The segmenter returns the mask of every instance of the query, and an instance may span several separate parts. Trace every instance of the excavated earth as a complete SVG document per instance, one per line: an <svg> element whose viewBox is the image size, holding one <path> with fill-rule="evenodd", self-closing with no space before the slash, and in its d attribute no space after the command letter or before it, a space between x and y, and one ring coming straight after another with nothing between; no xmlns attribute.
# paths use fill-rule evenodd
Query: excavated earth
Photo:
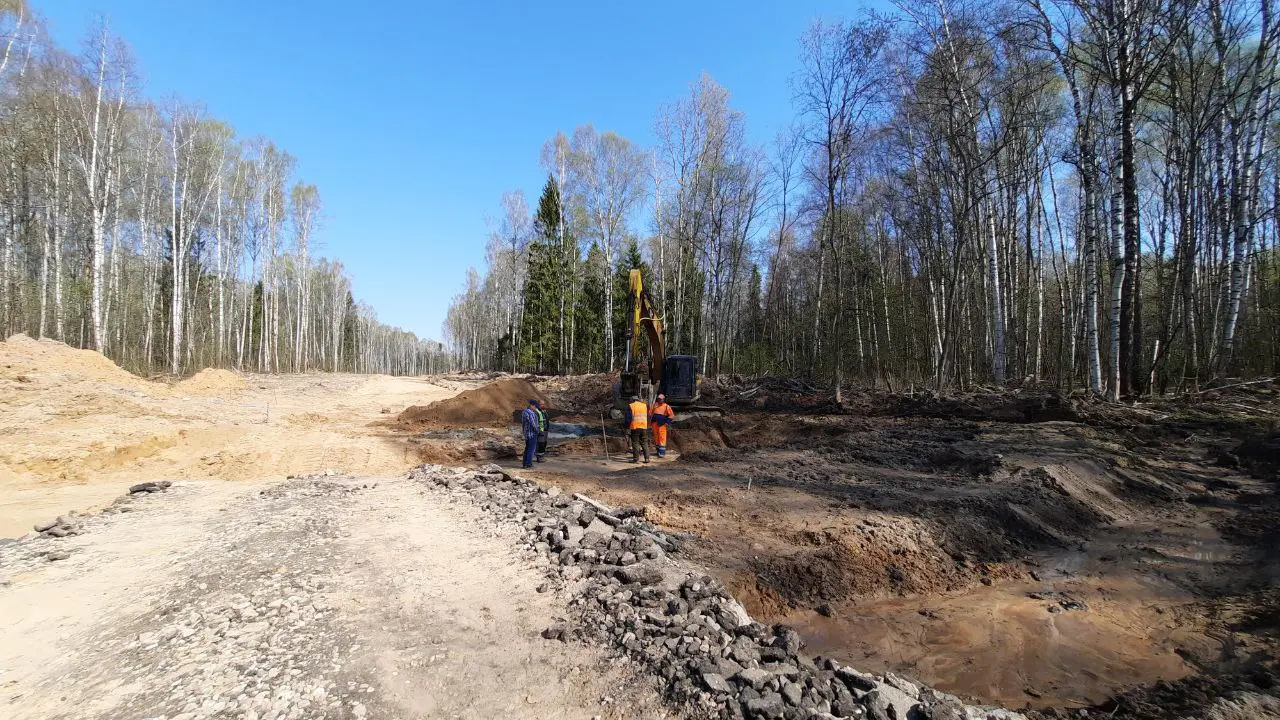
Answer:
<svg viewBox="0 0 1280 720"><path fill-rule="evenodd" d="M867 392L836 406L829 398L784 382L742 382L705 393L729 410L724 418L694 417L676 425L669 458L638 467L622 461L625 448L619 428L599 416L609 399L609 383L597 377L533 379L550 401L552 425L577 429L554 440L550 459L531 475L609 504L638 508L654 526L688 537L683 550L762 621L795 627L812 651L870 672L898 674L968 699L1055 717L1080 715L1121 718L1266 717L1275 712L1276 658L1280 643L1280 497L1277 387L1268 384L1136 407L1116 407L1046 392L978 393L951 397ZM518 449L510 428L504 443L454 441L449 459L511 458Z"/></svg>
<svg viewBox="0 0 1280 720"><path fill-rule="evenodd" d="M246 376L214 370L170 386L137 379L91 353L21 338L0 345L0 423L12 431L0 448L0 539L0 560L0 718L582 717L941 718L1014 717L1045 717L1234 719L1280 717L1275 678L1280 639L1280 446L1278 386L1266 382L1125 408L1035 389L959 394L861 392L843 402L795 380L732 380L706 385L703 402L725 407L727 416L681 419L668 458L637 466L624 462L621 429L607 418L612 378ZM515 414L530 396L550 403L551 456L531 472L512 471L520 448Z"/></svg>

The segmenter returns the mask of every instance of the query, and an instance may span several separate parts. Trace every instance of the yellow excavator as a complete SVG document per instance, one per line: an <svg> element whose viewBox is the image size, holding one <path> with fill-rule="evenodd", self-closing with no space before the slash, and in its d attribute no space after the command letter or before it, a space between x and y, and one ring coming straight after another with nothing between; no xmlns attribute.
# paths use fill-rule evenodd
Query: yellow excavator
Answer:
<svg viewBox="0 0 1280 720"><path fill-rule="evenodd" d="M699 396L697 373L697 358L690 355L666 355L664 328L652 298L643 285L642 272L638 269L632 269L629 274L628 318L625 334L626 343L624 364L615 390L614 407L611 412L615 419L620 418L631 397L638 397L651 405L659 393L664 395L667 402L675 408L684 408L684 414L722 414L721 408L696 406ZM642 331L647 338L650 352L647 367L643 367L640 358L640 338Z"/></svg>

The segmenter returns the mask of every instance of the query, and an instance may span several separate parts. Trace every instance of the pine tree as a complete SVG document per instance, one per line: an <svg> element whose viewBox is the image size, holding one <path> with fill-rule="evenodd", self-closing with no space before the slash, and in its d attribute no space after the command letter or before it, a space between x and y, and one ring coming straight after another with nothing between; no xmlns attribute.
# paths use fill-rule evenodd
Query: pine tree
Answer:
<svg viewBox="0 0 1280 720"><path fill-rule="evenodd" d="M521 335L522 341L519 361L522 366L532 371L542 373L554 367L557 359L558 343L557 322L556 249L540 239L530 243L528 250L528 268L523 291L523 305Z"/></svg>
<svg viewBox="0 0 1280 720"><path fill-rule="evenodd" d="M539 373L563 369L559 366L567 348L563 335L567 330L574 308L565 295L571 286L570 260L576 261L576 247L570 258L560 241L560 201L558 185L552 176L547 178L534 219L535 238L528 247L528 270L524 285L521 336L523 341L519 361L522 366Z"/></svg>
<svg viewBox="0 0 1280 720"><path fill-rule="evenodd" d="M356 371L358 349L357 326L358 320L358 311L352 294L349 290L346 295L345 310L342 325L342 351L341 366L349 371Z"/></svg>

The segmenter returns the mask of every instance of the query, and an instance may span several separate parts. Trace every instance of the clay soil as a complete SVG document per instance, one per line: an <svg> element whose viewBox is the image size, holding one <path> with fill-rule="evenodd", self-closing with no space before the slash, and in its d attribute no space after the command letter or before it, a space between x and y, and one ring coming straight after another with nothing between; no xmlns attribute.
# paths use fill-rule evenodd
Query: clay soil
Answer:
<svg viewBox="0 0 1280 720"><path fill-rule="evenodd" d="M550 460L535 471L540 479L612 504L642 508L649 520L689 536L688 554L715 572L758 617L799 627L813 650L873 671L892 670L971 698L1055 715L1089 708L1105 717L1165 717L1150 708L1178 708L1182 716L1196 716L1240 690L1272 692L1280 619L1280 498L1277 494L1280 440L1275 431L1278 387L1266 384L1137 407L1118 407L1032 390L947 397L865 392L840 405L796 382L741 382L707 387L703 396L728 408L726 418L696 417L675 426L670 457L644 466L624 463L620 428L610 422L607 461L598 405L608 400L608 378L595 376L534 382L549 398L553 422L579 422L589 436L553 442ZM449 441L457 453L504 456L492 437L473 443L456 435Z"/></svg>

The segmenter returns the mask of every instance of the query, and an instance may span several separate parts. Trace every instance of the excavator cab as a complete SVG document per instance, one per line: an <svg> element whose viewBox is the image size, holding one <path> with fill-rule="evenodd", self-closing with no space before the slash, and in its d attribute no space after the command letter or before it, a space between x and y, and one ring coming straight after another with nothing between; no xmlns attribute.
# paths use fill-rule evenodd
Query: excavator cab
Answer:
<svg viewBox="0 0 1280 720"><path fill-rule="evenodd" d="M661 381L659 387L659 392L665 395L667 402L674 406L680 406L692 404L697 400L699 395L697 387L697 358L687 355L674 355L666 357L663 363Z"/></svg>

